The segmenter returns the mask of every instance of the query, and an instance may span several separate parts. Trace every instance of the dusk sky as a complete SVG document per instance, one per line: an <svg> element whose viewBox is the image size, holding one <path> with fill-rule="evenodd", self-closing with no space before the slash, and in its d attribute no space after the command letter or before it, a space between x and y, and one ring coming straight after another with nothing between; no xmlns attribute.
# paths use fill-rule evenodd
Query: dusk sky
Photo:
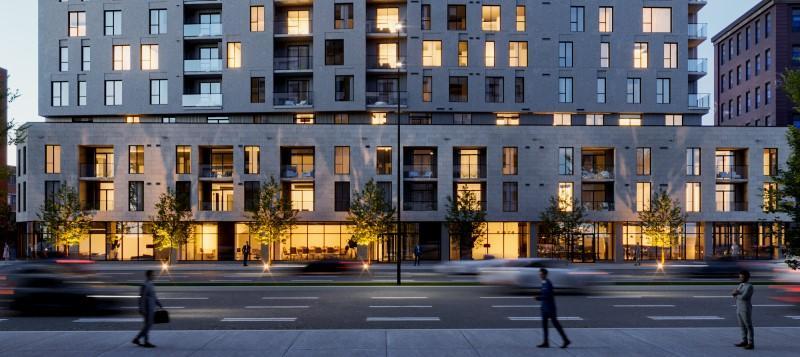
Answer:
<svg viewBox="0 0 800 357"><path fill-rule="evenodd" d="M30 121L42 121L37 112L37 23L38 19L37 12L38 0L0 0L0 4L13 9L0 11L0 33L3 39L0 43L0 67L6 68L10 74L9 87L21 90L22 96L9 107L9 118L13 118L19 123ZM756 4L759 0L708 0L708 4L701 13L701 22L709 23L709 40L702 45L700 56L709 59L709 73L701 82L700 93L713 93L713 49L710 38L748 9ZM707 125L712 123L714 105L704 121ZM8 162L13 165L16 161L14 155L9 155ZM635 0L628 0L632 2L639 2Z"/></svg>

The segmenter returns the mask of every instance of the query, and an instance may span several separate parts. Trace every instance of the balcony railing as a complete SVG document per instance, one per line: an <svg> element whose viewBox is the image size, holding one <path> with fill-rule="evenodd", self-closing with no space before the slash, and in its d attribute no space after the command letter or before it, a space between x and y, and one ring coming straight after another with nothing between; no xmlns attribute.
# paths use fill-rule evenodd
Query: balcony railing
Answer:
<svg viewBox="0 0 800 357"><path fill-rule="evenodd" d="M283 165L281 169L281 178L315 178L314 165Z"/></svg>
<svg viewBox="0 0 800 357"><path fill-rule="evenodd" d="M703 74L707 73L708 60L704 58L694 58L688 60L688 64L687 68L689 73L703 73Z"/></svg>
<svg viewBox="0 0 800 357"><path fill-rule="evenodd" d="M705 23L688 23L688 37L695 39L703 39L707 38L707 29L708 25Z"/></svg>
<svg viewBox="0 0 800 357"><path fill-rule="evenodd" d="M710 94L704 93L700 94L689 94L688 99L688 104L689 108L694 109L710 109Z"/></svg>
<svg viewBox="0 0 800 357"><path fill-rule="evenodd" d="M209 178L229 178L233 176L233 171L234 169L232 164L228 165L200 165L200 177Z"/></svg>
<svg viewBox="0 0 800 357"><path fill-rule="evenodd" d="M312 69L313 57L311 56L290 56L286 57L274 57L274 70L307 70Z"/></svg>
<svg viewBox="0 0 800 357"><path fill-rule="evenodd" d="M615 207L614 202L596 201L586 201L582 202L582 206L589 211L598 211L602 212L607 211L614 211Z"/></svg>
<svg viewBox="0 0 800 357"><path fill-rule="evenodd" d="M233 202L229 201L224 203L220 202L210 202L206 201L200 203L200 207L201 211L225 212L233 211Z"/></svg>
<svg viewBox="0 0 800 357"><path fill-rule="evenodd" d="M456 179L482 179L486 178L486 165L478 164L462 164L460 165L454 165L453 172L453 177Z"/></svg>
<svg viewBox="0 0 800 357"><path fill-rule="evenodd" d="M212 23L208 24L184 24L184 37L215 37L222 36L222 23Z"/></svg>
<svg viewBox="0 0 800 357"><path fill-rule="evenodd" d="M405 71L405 63L406 57L402 56L398 56L394 54L386 54L384 55L367 55L366 60L367 58L367 69L376 70L396 70L400 69L401 71Z"/></svg>
<svg viewBox="0 0 800 357"><path fill-rule="evenodd" d="M582 172L581 175L584 180L614 180L614 168L610 166L608 167L590 167L582 168Z"/></svg>
<svg viewBox="0 0 800 357"><path fill-rule="evenodd" d="M416 178L436 178L437 176L436 167L433 165L404 165L404 177L413 179Z"/></svg>
<svg viewBox="0 0 800 357"><path fill-rule="evenodd" d="M379 21L372 20L365 23L365 29L367 33L374 34L396 34L398 24L400 27L400 35L405 35L406 31L406 24L402 21L397 20L395 21Z"/></svg>
<svg viewBox="0 0 800 357"><path fill-rule="evenodd" d="M97 178L114 178L114 169L113 164L80 164L80 177Z"/></svg>
<svg viewBox="0 0 800 357"><path fill-rule="evenodd" d="M308 106L313 105L313 92L309 91L304 92L277 92L273 93L273 104L276 106Z"/></svg>
<svg viewBox="0 0 800 357"><path fill-rule="evenodd" d="M302 36L307 36L312 34L313 29L312 25L312 21L310 20L282 21L275 22L274 27L274 33L277 35Z"/></svg>
<svg viewBox="0 0 800 357"><path fill-rule="evenodd" d="M218 107L222 106L222 94L184 94L182 100L184 107Z"/></svg>
<svg viewBox="0 0 800 357"><path fill-rule="evenodd" d="M394 106L399 104L402 105L407 105L407 92L385 91L387 92L366 92L366 105L371 106Z"/></svg>
<svg viewBox="0 0 800 357"><path fill-rule="evenodd" d="M220 72L222 69L222 59L194 59L192 60L184 60L184 72L194 72L198 73L215 72Z"/></svg>
<svg viewBox="0 0 800 357"><path fill-rule="evenodd" d="M403 201L403 210L408 211L432 211L436 210L436 201Z"/></svg>
<svg viewBox="0 0 800 357"><path fill-rule="evenodd" d="M748 165L716 165L716 179L720 181L731 181L746 180L748 177Z"/></svg>
<svg viewBox="0 0 800 357"><path fill-rule="evenodd" d="M716 210L719 212L742 212L748 210L748 203L743 201L744 202L724 202L716 201Z"/></svg>

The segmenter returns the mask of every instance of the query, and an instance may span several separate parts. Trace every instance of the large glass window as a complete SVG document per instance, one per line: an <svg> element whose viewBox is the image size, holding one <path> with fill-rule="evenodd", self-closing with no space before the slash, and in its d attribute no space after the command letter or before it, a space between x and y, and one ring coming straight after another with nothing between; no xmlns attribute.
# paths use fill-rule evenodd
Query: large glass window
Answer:
<svg viewBox="0 0 800 357"><path fill-rule="evenodd" d="M264 6L250 6L250 32L263 32L265 29Z"/></svg>
<svg viewBox="0 0 800 357"><path fill-rule="evenodd" d="M227 42L227 68L241 68L242 64L242 49L241 42Z"/></svg>
<svg viewBox="0 0 800 357"><path fill-rule="evenodd" d="M509 41L509 67L528 67L528 43L525 41Z"/></svg>
<svg viewBox="0 0 800 357"><path fill-rule="evenodd" d="M306 10L288 10L287 13L287 34L292 35L306 35L311 33L311 18L310 11Z"/></svg>
<svg viewBox="0 0 800 357"><path fill-rule="evenodd" d="M574 175L574 163L573 165L574 149L571 147L560 147L559 150L559 175Z"/></svg>
<svg viewBox="0 0 800 357"><path fill-rule="evenodd" d="M606 33L613 31L613 7L599 7L599 32Z"/></svg>
<svg viewBox="0 0 800 357"><path fill-rule="evenodd" d="M376 152L377 156L376 163L376 171L378 175L392 175L392 147L378 147Z"/></svg>
<svg viewBox="0 0 800 357"><path fill-rule="evenodd" d="M244 146L244 174L260 174L260 146Z"/></svg>
<svg viewBox="0 0 800 357"><path fill-rule="evenodd" d="M423 66L428 67L437 67L441 66L442 42L437 40L427 40L423 41L422 48L422 62Z"/></svg>
<svg viewBox="0 0 800 357"><path fill-rule="evenodd" d="M687 182L685 190L686 200L686 212L701 212L701 183L697 182Z"/></svg>
<svg viewBox="0 0 800 357"><path fill-rule="evenodd" d="M640 147L636 149L636 174L639 176L649 176L651 173L651 148L647 147Z"/></svg>
<svg viewBox="0 0 800 357"><path fill-rule="evenodd" d="M501 24L500 19L500 5L482 5L482 31L491 31L493 32L500 31Z"/></svg>
<svg viewBox="0 0 800 357"><path fill-rule="evenodd" d="M637 212L642 212L650 210L651 202L651 197L652 191L650 182L636 182L636 206L635 208Z"/></svg>
<svg viewBox="0 0 800 357"><path fill-rule="evenodd" d="M141 45L141 70L159 70L159 45L150 44L146 45Z"/></svg>
<svg viewBox="0 0 800 357"><path fill-rule="evenodd" d="M335 155L334 159L335 167L335 175L350 175L350 146L336 146L335 149Z"/></svg>
<svg viewBox="0 0 800 357"><path fill-rule="evenodd" d="M503 175L518 175L518 147L503 147L503 167L502 171Z"/></svg>
<svg viewBox="0 0 800 357"><path fill-rule="evenodd" d="M112 69L116 71L130 70L130 45L112 45L113 54L112 65Z"/></svg>
<svg viewBox="0 0 800 357"><path fill-rule="evenodd" d="M45 148L46 153L45 168L45 174L61 174L61 145L46 145Z"/></svg>
<svg viewBox="0 0 800 357"><path fill-rule="evenodd" d="M314 211L314 183L290 183L290 198L293 209L300 211Z"/></svg>
<svg viewBox="0 0 800 357"><path fill-rule="evenodd" d="M666 8L644 7L643 10L643 32L672 32L672 18L671 14L672 10L671 8Z"/></svg>
<svg viewBox="0 0 800 357"><path fill-rule="evenodd" d="M468 98L468 77L464 76L450 76L449 79L449 102L466 102Z"/></svg>
<svg viewBox="0 0 800 357"><path fill-rule="evenodd" d="M128 160L129 158L129 174L144 174L144 145L129 145Z"/></svg>
<svg viewBox="0 0 800 357"><path fill-rule="evenodd" d="M176 148L176 174L191 174L191 146L185 145L177 145Z"/></svg>

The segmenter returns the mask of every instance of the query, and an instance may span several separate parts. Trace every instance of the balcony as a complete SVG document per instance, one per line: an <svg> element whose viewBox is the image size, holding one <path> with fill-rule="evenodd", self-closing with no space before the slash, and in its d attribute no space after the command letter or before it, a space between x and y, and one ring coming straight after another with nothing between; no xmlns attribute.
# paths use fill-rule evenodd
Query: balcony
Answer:
<svg viewBox="0 0 800 357"><path fill-rule="evenodd" d="M370 20L365 23L365 30L368 36L373 37L397 37L398 35L401 37L405 37L407 28L406 23L398 20L380 21ZM396 31L399 24L399 35Z"/></svg>
<svg viewBox="0 0 800 357"><path fill-rule="evenodd" d="M402 92L392 91L387 91L383 92L366 92L366 105L376 107L388 107L400 105L405 107L407 104L407 92L401 91Z"/></svg>
<svg viewBox="0 0 800 357"><path fill-rule="evenodd" d="M218 94L184 94L182 100L182 105L185 107L222 107L222 93Z"/></svg>
<svg viewBox="0 0 800 357"><path fill-rule="evenodd" d="M704 58L689 58L687 68L690 76L697 78L707 75L708 60Z"/></svg>
<svg viewBox="0 0 800 357"><path fill-rule="evenodd" d="M184 37L191 38L200 38L217 37L221 37L223 33L221 23L214 23L210 24L184 24Z"/></svg>
<svg viewBox="0 0 800 357"><path fill-rule="evenodd" d="M200 177L205 178L229 178L233 176L233 164L229 165L200 165Z"/></svg>
<svg viewBox="0 0 800 357"><path fill-rule="evenodd" d="M478 164L455 164L453 170L453 176L456 180L460 179L464 180L477 179L486 179L486 165Z"/></svg>
<svg viewBox="0 0 800 357"><path fill-rule="evenodd" d="M707 4L707 0L688 0L689 9L690 13L695 13L699 11Z"/></svg>
<svg viewBox="0 0 800 357"><path fill-rule="evenodd" d="M287 57L274 57L273 66L275 71L306 71L312 69L313 60L313 56L291 56Z"/></svg>
<svg viewBox="0 0 800 357"><path fill-rule="evenodd" d="M583 208L588 211L599 212L607 212L614 211L615 207L614 202L598 201L586 201L582 203Z"/></svg>
<svg viewBox="0 0 800 357"><path fill-rule="evenodd" d="M729 182L742 181L746 181L748 177L748 165L716 165L716 174L715 176L717 181Z"/></svg>
<svg viewBox="0 0 800 357"><path fill-rule="evenodd" d="M309 91L303 92L277 92L273 93L273 106L290 107L309 107L313 105L313 92Z"/></svg>
<svg viewBox="0 0 800 357"><path fill-rule="evenodd" d="M710 94L706 93L700 93L698 94L689 94L688 99L688 103L689 109L697 110L701 110L708 111L710 108Z"/></svg>
<svg viewBox="0 0 800 357"><path fill-rule="evenodd" d="M80 164L79 171L80 177L85 178L114 178L114 168L112 163L97 163L95 164Z"/></svg>
<svg viewBox="0 0 800 357"><path fill-rule="evenodd" d="M374 72L389 72L387 73L405 72L407 67L403 65L406 59L403 55L399 57L393 54L384 54L382 55L367 55L367 69Z"/></svg>
<svg viewBox="0 0 800 357"><path fill-rule="evenodd" d="M423 179L436 178L437 176L436 167L432 165L415 165L404 165L404 178L413 179Z"/></svg>
<svg viewBox="0 0 800 357"><path fill-rule="evenodd" d="M689 43L690 47L696 47L707 39L707 27L708 27L706 23L688 23L688 33Z"/></svg>
<svg viewBox="0 0 800 357"><path fill-rule="evenodd" d="M403 201L403 211L435 211L437 206L436 201Z"/></svg>
<svg viewBox="0 0 800 357"><path fill-rule="evenodd" d="M614 180L614 167L584 167L581 174L583 181L607 181Z"/></svg>
<svg viewBox="0 0 800 357"><path fill-rule="evenodd" d="M184 60L184 73L203 73L222 72L222 59L194 59L192 60Z"/></svg>
<svg viewBox="0 0 800 357"><path fill-rule="evenodd" d="M716 201L716 208L717 212L744 212L748 210L748 203L745 201L735 201L737 202L729 201Z"/></svg>
<svg viewBox="0 0 800 357"><path fill-rule="evenodd" d="M315 176L314 169L314 165L283 165L281 168L281 178L290 179L313 179Z"/></svg>
<svg viewBox="0 0 800 357"><path fill-rule="evenodd" d="M312 33L312 22L309 18L309 20L281 21L274 22L274 35L282 37L311 37Z"/></svg>

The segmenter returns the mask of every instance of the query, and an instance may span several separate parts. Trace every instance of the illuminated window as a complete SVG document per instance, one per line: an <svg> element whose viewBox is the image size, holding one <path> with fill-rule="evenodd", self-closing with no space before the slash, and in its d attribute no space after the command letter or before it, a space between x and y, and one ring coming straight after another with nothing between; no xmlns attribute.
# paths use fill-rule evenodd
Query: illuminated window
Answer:
<svg viewBox="0 0 800 357"><path fill-rule="evenodd" d="M353 3L343 3L341 4L334 4L334 29L353 29Z"/></svg>
<svg viewBox="0 0 800 357"><path fill-rule="evenodd" d="M519 125L520 121L518 113L496 113L496 125L503 126L515 126Z"/></svg>
<svg viewBox="0 0 800 357"><path fill-rule="evenodd" d="M488 67L494 67L495 65L495 42L493 41L486 41L485 46L485 66Z"/></svg>
<svg viewBox="0 0 800 357"><path fill-rule="evenodd" d="M502 171L503 175L518 175L518 147L503 147L503 167Z"/></svg>
<svg viewBox="0 0 800 357"><path fill-rule="evenodd" d="M159 45L141 45L141 70L159 70Z"/></svg>
<svg viewBox="0 0 800 357"><path fill-rule="evenodd" d="M228 42L227 47L227 68L241 68L242 63L241 44L240 42Z"/></svg>
<svg viewBox="0 0 800 357"><path fill-rule="evenodd" d="M603 126L604 124L604 115L602 114L587 114L586 117L586 124L584 125L591 126Z"/></svg>
<svg viewBox="0 0 800 357"><path fill-rule="evenodd" d="M314 183L292 183L290 186L290 197L292 209L300 211L314 211Z"/></svg>
<svg viewBox="0 0 800 357"><path fill-rule="evenodd" d="M509 67L527 67L528 63L528 43L525 41L509 41Z"/></svg>
<svg viewBox="0 0 800 357"><path fill-rule="evenodd" d="M399 63L398 56L398 48L396 43L379 43L378 46L378 64L379 68L389 68L393 69L398 67Z"/></svg>
<svg viewBox="0 0 800 357"><path fill-rule="evenodd" d="M136 116L126 116L125 119L125 123L130 124L136 124L140 123L140 117Z"/></svg>
<svg viewBox="0 0 800 357"><path fill-rule="evenodd" d="M572 182L559 182L558 187L558 208L563 211L570 212L573 210L574 196L574 191L573 193L574 186Z"/></svg>
<svg viewBox="0 0 800 357"><path fill-rule="evenodd" d="M46 153L45 174L61 174L61 145L46 145L45 148Z"/></svg>
<svg viewBox="0 0 800 357"><path fill-rule="evenodd" d="M400 24L399 17L399 8L395 7L388 7L386 8L380 8L376 9L376 29L381 32L394 32L398 28Z"/></svg>
<svg viewBox="0 0 800 357"><path fill-rule="evenodd" d="M647 176L651 175L651 148L647 147L640 147L636 149L636 175L641 176Z"/></svg>
<svg viewBox="0 0 800 357"><path fill-rule="evenodd" d="M571 126L572 124L572 115L569 113L554 113L553 119L554 117L553 125L556 126Z"/></svg>
<svg viewBox="0 0 800 357"><path fill-rule="evenodd" d="M191 153L192 151L191 146L185 145L177 145L176 148L176 174L191 174Z"/></svg>
<svg viewBox="0 0 800 357"><path fill-rule="evenodd" d="M391 175L392 171L392 147L378 147L376 150L376 157L377 155L376 164L376 171L377 175Z"/></svg>
<svg viewBox="0 0 800 357"><path fill-rule="evenodd" d="M52 87L51 94L51 105L54 107L61 107L69 105L69 82L60 81L50 83Z"/></svg>
<svg viewBox="0 0 800 357"><path fill-rule="evenodd" d="M621 114L619 120L619 126L641 126L642 122L641 121L641 115L629 114Z"/></svg>
<svg viewBox="0 0 800 357"><path fill-rule="evenodd" d="M668 126L682 126L683 124L683 116L681 115L676 115L668 114L666 115L665 116L665 125Z"/></svg>
<svg viewBox="0 0 800 357"><path fill-rule="evenodd" d="M260 146L245 146L244 149L244 174L259 174L260 170Z"/></svg>
<svg viewBox="0 0 800 357"><path fill-rule="evenodd" d="M306 10L288 10L287 13L287 34L292 35L306 35L311 33L311 27L310 12Z"/></svg>
<svg viewBox="0 0 800 357"><path fill-rule="evenodd" d="M437 41L427 41L423 41L422 52L422 58L423 66L430 67L437 67L441 66L441 60L442 42L437 40Z"/></svg>
<svg viewBox="0 0 800 357"><path fill-rule="evenodd" d="M144 145L129 145L129 152L128 156L129 162L129 174L144 174Z"/></svg>
<svg viewBox="0 0 800 357"><path fill-rule="evenodd" d="M468 41L463 41L463 40L458 42L458 66L460 67L464 67L468 66Z"/></svg>
<svg viewBox="0 0 800 357"><path fill-rule="evenodd" d="M264 27L265 22L264 17L264 6L250 6L250 32L262 32L265 30Z"/></svg>
<svg viewBox="0 0 800 357"><path fill-rule="evenodd" d="M334 156L335 170L334 174L339 175L350 175L350 146L336 146Z"/></svg>
<svg viewBox="0 0 800 357"><path fill-rule="evenodd" d="M777 204L776 191L778 187L777 183L773 182L765 182L763 185L763 199L762 208L765 212L769 212L775 210Z"/></svg>
<svg viewBox="0 0 800 357"><path fill-rule="evenodd" d="M99 182L99 204L98 211L110 211L114 209L114 182Z"/></svg>
<svg viewBox="0 0 800 357"><path fill-rule="evenodd" d="M773 176L777 175L778 169L778 149L774 148L765 148L763 151L763 176Z"/></svg>
<svg viewBox="0 0 800 357"><path fill-rule="evenodd" d="M211 193L210 202L202 202L205 203L210 203L211 211L220 212L232 211L234 204L234 196L233 185L230 183L211 183Z"/></svg>
<svg viewBox="0 0 800 357"><path fill-rule="evenodd" d="M678 68L678 43L665 43L663 47L664 57L664 69L674 69Z"/></svg>
<svg viewBox="0 0 800 357"><path fill-rule="evenodd" d="M374 125L383 125L387 124L387 113L383 112L376 112L371 114L371 124Z"/></svg>
<svg viewBox="0 0 800 357"><path fill-rule="evenodd" d="M68 17L69 24L68 25L68 37L77 37L86 36L86 16L85 12L81 11L69 12Z"/></svg>
<svg viewBox="0 0 800 357"><path fill-rule="evenodd" d="M686 212L701 212L701 184L698 182L687 182L685 187L686 203Z"/></svg>
<svg viewBox="0 0 800 357"><path fill-rule="evenodd" d="M517 5L516 8L516 31L521 32L527 31L526 30L526 9L524 5Z"/></svg>
<svg viewBox="0 0 800 357"><path fill-rule="evenodd" d="M432 80L433 76L423 76L422 87L422 101L425 102L431 102L432 100L432 85L433 87Z"/></svg>
<svg viewBox="0 0 800 357"><path fill-rule="evenodd" d="M639 212L649 211L651 204L651 182L636 182L636 211Z"/></svg>
<svg viewBox="0 0 800 357"><path fill-rule="evenodd" d="M500 5L482 5L482 31L500 31Z"/></svg>
<svg viewBox="0 0 800 357"><path fill-rule="evenodd" d="M459 198L463 197L469 193L473 193L473 196L476 200L474 204L470 209L475 210L479 210L485 206L484 188L482 183L457 183L455 189L455 196Z"/></svg>
<svg viewBox="0 0 800 357"><path fill-rule="evenodd" d="M643 7L643 32L671 32L672 21L671 14L671 8L661 8Z"/></svg>
<svg viewBox="0 0 800 357"><path fill-rule="evenodd" d="M644 69L648 68L648 43L642 42L637 42L634 46L634 60L633 58L634 68Z"/></svg>
<svg viewBox="0 0 800 357"><path fill-rule="evenodd" d="M297 113L299 114L295 114L295 124L314 124L315 120L315 118L314 114L310 113L302 113L304 114Z"/></svg>
<svg viewBox="0 0 800 357"><path fill-rule="evenodd" d="M613 32L613 7L599 7L599 32L606 33Z"/></svg>
<svg viewBox="0 0 800 357"><path fill-rule="evenodd" d="M116 45L112 46L113 52L113 70L117 71L124 70L130 70L130 45Z"/></svg>

